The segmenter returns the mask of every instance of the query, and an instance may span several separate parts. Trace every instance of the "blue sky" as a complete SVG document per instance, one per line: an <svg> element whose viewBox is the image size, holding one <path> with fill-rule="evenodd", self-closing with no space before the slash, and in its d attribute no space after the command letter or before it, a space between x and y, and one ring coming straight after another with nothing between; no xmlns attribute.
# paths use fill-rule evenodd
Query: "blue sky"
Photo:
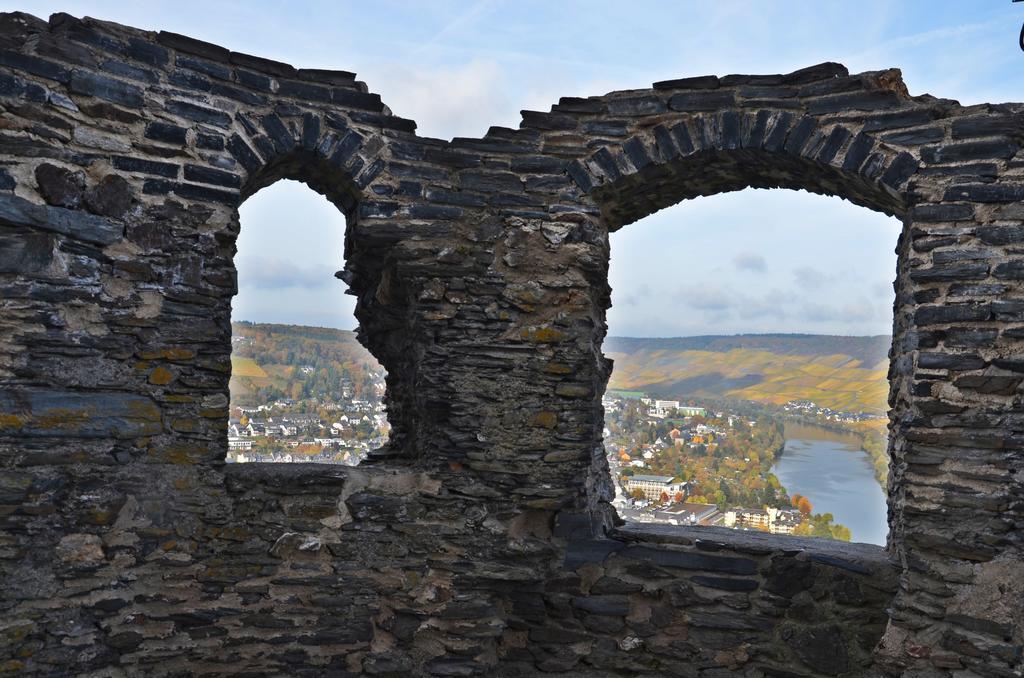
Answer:
<svg viewBox="0 0 1024 678"><path fill-rule="evenodd" d="M853 72L899 67L912 94L930 93L967 104L1023 100L1024 54L1016 47L1024 6L1007 0L835 1L766 2L717 0L704 2L494 1L466 2L262 2L258 1L22 2L6 6L44 17L57 10L146 28L169 30L304 67L338 68L355 71L399 115L417 120L422 136L481 136L490 125L518 126L520 109L545 110L561 96L583 96L646 86L657 80L707 74L786 72L823 61L841 61ZM889 333L898 222L842 201L798 192L749 190L684 202L627 227L612 236L610 333L620 335L651 336L780 331L847 334ZM235 301L235 318L352 327L351 302L332 273L342 267L343 219L331 206L300 184L280 182L251 198L241 209L243 230L239 243L240 294Z"/></svg>

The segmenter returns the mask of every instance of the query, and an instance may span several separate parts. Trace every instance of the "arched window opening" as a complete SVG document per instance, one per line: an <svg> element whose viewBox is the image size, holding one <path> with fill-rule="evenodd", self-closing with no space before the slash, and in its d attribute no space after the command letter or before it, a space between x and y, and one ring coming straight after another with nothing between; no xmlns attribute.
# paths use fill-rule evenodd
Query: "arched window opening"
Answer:
<svg viewBox="0 0 1024 678"><path fill-rule="evenodd" d="M891 343L898 220L835 198L795 190L746 190L685 201L627 226L611 235L610 282L613 290L604 353L615 361L605 396L605 447L616 491L615 506L626 520L677 525L708 525L884 544L886 535L888 353Z"/></svg>
<svg viewBox="0 0 1024 678"><path fill-rule="evenodd" d="M334 205L299 182L282 180L258 192L239 208L241 226L235 259L239 288L232 305L232 343L227 462L310 462L355 465L387 441L389 428L383 407L385 371L355 337L354 300L334 273L343 267L345 217Z"/></svg>

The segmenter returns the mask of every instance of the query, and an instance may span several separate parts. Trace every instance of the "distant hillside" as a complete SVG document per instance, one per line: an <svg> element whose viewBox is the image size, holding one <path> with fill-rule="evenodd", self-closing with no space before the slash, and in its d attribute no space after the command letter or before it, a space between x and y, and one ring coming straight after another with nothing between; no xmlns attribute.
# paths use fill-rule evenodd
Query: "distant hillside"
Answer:
<svg viewBox="0 0 1024 678"><path fill-rule="evenodd" d="M232 373L230 388L232 406L265 404L280 398L336 397L347 391L358 397L364 392L372 393L373 378L370 373L381 373L382 369L373 357L357 340L351 331L304 326L240 322L232 324Z"/></svg>
<svg viewBox="0 0 1024 678"><path fill-rule="evenodd" d="M677 398L726 397L780 404L793 400L810 400L821 405L849 412L885 413L888 390L887 373L890 336L855 337L795 334L767 334L762 335L708 336L673 338L633 338L609 337L604 344L604 352L616 362L608 388L645 391L655 396Z"/></svg>

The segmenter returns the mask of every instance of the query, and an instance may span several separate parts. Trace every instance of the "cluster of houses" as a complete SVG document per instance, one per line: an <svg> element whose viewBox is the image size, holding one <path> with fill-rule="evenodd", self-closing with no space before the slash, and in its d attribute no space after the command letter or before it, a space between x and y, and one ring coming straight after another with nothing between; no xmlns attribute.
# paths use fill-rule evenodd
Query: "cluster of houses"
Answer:
<svg viewBox="0 0 1024 678"><path fill-rule="evenodd" d="M713 446L728 435L735 418L716 411L714 419L727 421L728 427L686 421L651 442L631 446L631 453L621 442L617 444L610 439L610 431L606 428L604 432L609 465L615 478L623 467L633 468L635 473L623 477L621 483L617 483L614 504L622 518L632 521L668 525L712 525L744 530L757 530L778 534L791 534L803 519L799 511L772 507L720 510L717 505L689 502L689 483L677 481L674 477L639 473L658 452L672 446L680 447ZM708 415L704 408L681 405L678 401L656 400L640 397L645 417L639 423L644 426L661 423L665 417L684 418ZM612 394L605 396L606 412L616 413L624 407L624 400Z"/></svg>
<svg viewBox="0 0 1024 678"><path fill-rule="evenodd" d="M350 400L342 404L327 402L316 402L318 410L339 413L328 420L321 419L321 415L298 411L310 404L282 400L268 405L234 408L240 417L229 420L228 431L228 462L236 463L255 462L314 462L356 465L372 451L387 442L388 423L381 403L362 400Z"/></svg>
<svg viewBox="0 0 1024 678"><path fill-rule="evenodd" d="M673 400L657 400L643 397L639 399L643 405L647 406L647 415L653 418L662 419L668 416L686 417L701 416L706 416L707 412L705 408L692 406L681 405L679 401Z"/></svg>
<svg viewBox="0 0 1024 678"><path fill-rule="evenodd" d="M722 526L734 529L758 530L775 534L791 534L804 518L798 510L767 507L761 509L739 508L721 511L717 505L685 501L689 484L685 482L678 482L671 476L649 475L634 475L625 478L624 484L625 496L617 492L615 504L622 518L639 522L673 525L703 525ZM632 497L643 493L644 499Z"/></svg>
<svg viewBox="0 0 1024 678"><path fill-rule="evenodd" d="M660 436L651 443L640 444L635 448L640 454L631 454L622 446L618 446L617 453L615 444L608 444L607 447L619 462L635 469L645 469L649 461L660 451L673 446L678 448L687 447L692 449L702 445L711 448L728 435L727 431L717 427L704 424L699 424L685 429L674 428L664 436ZM610 433L606 428L605 436L606 440Z"/></svg>
<svg viewBox="0 0 1024 678"><path fill-rule="evenodd" d="M782 509L771 507L766 507L762 509L739 509L729 510L724 513L722 524L726 527L737 529L756 529L774 534L792 534L795 529L803 520L802 514L797 509Z"/></svg>
<svg viewBox="0 0 1024 678"><path fill-rule="evenodd" d="M820 406L811 401L789 401L783 406L783 410L788 413L797 414L816 417L831 421L847 423L851 423L875 419L882 415L875 413L859 412L854 413L837 410L828 407Z"/></svg>

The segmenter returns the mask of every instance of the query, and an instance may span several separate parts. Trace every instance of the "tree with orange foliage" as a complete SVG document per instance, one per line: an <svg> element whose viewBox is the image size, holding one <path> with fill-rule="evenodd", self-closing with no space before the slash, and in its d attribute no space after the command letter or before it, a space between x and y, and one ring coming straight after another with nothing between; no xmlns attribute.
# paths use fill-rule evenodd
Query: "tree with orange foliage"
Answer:
<svg viewBox="0 0 1024 678"><path fill-rule="evenodd" d="M669 498L669 496L666 492L662 492L659 498L662 503L668 502Z"/></svg>
<svg viewBox="0 0 1024 678"><path fill-rule="evenodd" d="M798 494L793 494L790 499L791 503L794 508L798 507L800 499L803 499L802 495Z"/></svg>
<svg viewBox="0 0 1024 678"><path fill-rule="evenodd" d="M811 502L805 497L801 496L798 502L797 507L801 513L805 516L809 516L813 509Z"/></svg>
<svg viewBox="0 0 1024 678"><path fill-rule="evenodd" d="M682 492L676 492L674 496L674 501L677 503L681 502L684 500L684 496Z"/></svg>

